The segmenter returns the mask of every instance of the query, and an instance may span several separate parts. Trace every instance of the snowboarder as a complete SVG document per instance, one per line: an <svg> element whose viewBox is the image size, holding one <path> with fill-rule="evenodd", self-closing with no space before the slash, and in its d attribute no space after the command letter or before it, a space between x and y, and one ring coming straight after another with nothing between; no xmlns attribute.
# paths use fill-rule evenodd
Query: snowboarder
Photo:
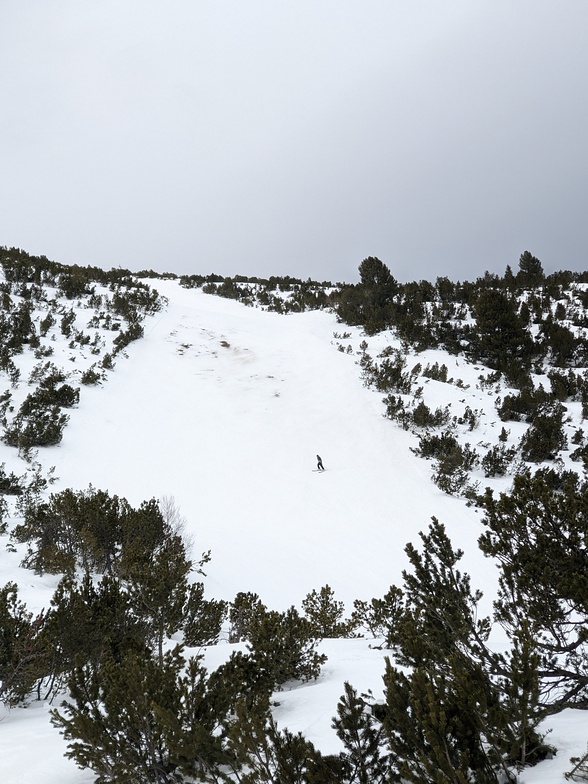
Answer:
<svg viewBox="0 0 588 784"><path fill-rule="evenodd" d="M323 465L321 457L318 454L317 457L317 470L322 471L324 471L325 470Z"/></svg>

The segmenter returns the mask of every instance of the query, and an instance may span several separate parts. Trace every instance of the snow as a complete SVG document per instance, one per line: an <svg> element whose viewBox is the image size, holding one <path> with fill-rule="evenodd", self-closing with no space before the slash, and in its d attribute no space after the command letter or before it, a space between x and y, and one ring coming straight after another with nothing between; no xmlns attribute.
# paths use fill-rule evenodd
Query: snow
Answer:
<svg viewBox="0 0 588 784"><path fill-rule="evenodd" d="M65 746L63 740L49 720L49 706L44 703L32 702L26 709L20 708L8 711L0 706L0 780L6 784L90 784L96 778L91 771L82 771L71 761L64 756Z"/></svg>
<svg viewBox="0 0 588 784"><path fill-rule="evenodd" d="M82 388L79 407L72 411L61 445L40 451L38 459L58 477L51 491L91 486L124 496L134 505L151 498L172 498L185 519L195 558L209 549L213 552L205 581L207 596L231 600L238 591L255 591L269 608L281 610L300 603L307 593L328 583L350 613L354 599L382 597L408 565L403 546L427 528L432 515L444 523L453 542L464 550L463 569L471 574L473 587L484 590L484 611L490 611L497 569L476 547L482 528L480 513L461 499L444 495L431 481L432 465L414 455L415 437L383 417L382 395L362 386L358 361L362 332L338 324L333 314L321 311L283 316L181 287L173 280L150 281L169 301L164 311L146 319L144 338L130 344L103 385ZM385 651L376 649L373 639L325 640L320 647L329 657L318 680L280 692L275 714L279 724L301 732L325 753L339 751L339 742L330 725L346 679L360 692L381 693ZM65 743L48 721L48 705L33 704L0 714L0 781L15 784L85 784L94 778L64 757ZM466 405L484 411L479 427L469 435L471 442L495 442L502 426L494 407L495 395L475 386L484 369L431 350L409 360L406 368L438 361L449 365L449 376L463 381L463 387L422 379L426 400L433 407L451 402L456 414ZM571 755L585 752L588 722L583 713L568 711L548 721L557 756L520 776L525 784L561 783ZM18 566L19 554L0 551L1 582L18 581L22 597L33 610L47 605L58 578L36 576ZM208 666L217 666L234 647L224 643L206 652ZM352 354L338 350L334 332L351 332ZM383 335L367 340L375 355L391 337ZM10 469L14 451L0 444L0 458ZM322 475L313 470L319 453L327 469Z"/></svg>
<svg viewBox="0 0 588 784"><path fill-rule="evenodd" d="M83 390L79 408L72 412L63 443L49 454L59 480L54 489L96 487L124 496L133 504L152 497L172 496L184 516L198 552L211 549L213 558L208 570L207 590L217 598L232 599L237 591L254 590L271 608L280 609L301 601L307 593L328 583L343 602L382 596L407 564L402 547L436 516L468 539L468 550L480 569L493 570L473 546L481 530L475 513L430 485L431 466L409 452L412 437L383 418L380 396L362 387L356 355L343 354L332 344L332 333L340 328L332 314L318 311L284 317L179 287L173 280L156 284L170 300L168 311L150 319L143 339L129 347L129 360L119 359L106 385ZM322 455L327 471L319 477L314 471L317 452Z"/></svg>

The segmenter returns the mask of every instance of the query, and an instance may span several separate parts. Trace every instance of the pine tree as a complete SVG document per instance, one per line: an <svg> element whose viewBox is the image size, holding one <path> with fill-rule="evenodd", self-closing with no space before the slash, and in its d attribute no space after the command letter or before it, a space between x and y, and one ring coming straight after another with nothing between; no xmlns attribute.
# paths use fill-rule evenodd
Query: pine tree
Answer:
<svg viewBox="0 0 588 784"><path fill-rule="evenodd" d="M554 460L559 452L567 447L567 439L563 427L566 409L558 401L554 401L548 406L544 406L533 418L532 424L523 435L520 442L521 454L524 460L537 463L547 460Z"/></svg>
<svg viewBox="0 0 588 784"><path fill-rule="evenodd" d="M359 266L360 283L355 286L346 286L342 287L339 298L338 315L341 320L352 325L364 325L367 334L374 334L390 326L394 320L395 308L394 299L398 291L398 285L387 266L376 257L366 257Z"/></svg>
<svg viewBox="0 0 588 784"><path fill-rule="evenodd" d="M52 643L52 666L56 681L56 688L62 687L72 671L85 666L94 671L98 670L104 661L110 657L119 660L129 651L146 651L150 632L144 621L133 612L129 597L120 581L112 575L105 575L99 581L85 574L80 580L70 577L63 578L53 597L47 624L47 634Z"/></svg>
<svg viewBox="0 0 588 784"><path fill-rule="evenodd" d="M228 607L227 602L220 600L208 600L204 598L204 586L202 582L191 584L188 588L183 608L182 621L182 627L185 644L190 647L198 647L217 644L223 623L227 617Z"/></svg>
<svg viewBox="0 0 588 784"><path fill-rule="evenodd" d="M496 743L508 764L513 765L519 770L528 765L532 765L541 760L553 749L543 742L545 735L539 733L538 728L548 712L540 706L540 656L537 649L537 642L528 622L523 620L512 636L512 648L509 653L505 671L499 682L502 697L500 709L504 718L502 723L500 736L495 738Z"/></svg>
<svg viewBox="0 0 588 784"><path fill-rule="evenodd" d="M545 475L518 474L514 479L512 490L497 497L489 490L484 498L486 530L479 540L481 551L497 560L500 566L499 595L496 604L496 617L512 637L526 622L530 624L540 658L541 685L540 704L553 712L572 706L588 707L588 654L585 631L588 614L588 563L585 544L588 539L588 489L575 474L567 474L556 488L551 487Z"/></svg>
<svg viewBox="0 0 588 784"><path fill-rule="evenodd" d="M324 585L318 593L315 589L302 600L302 606L306 618L310 623L313 634L320 638L333 638L350 636L352 629L352 622L344 619L344 603L335 600L334 592L329 585Z"/></svg>
<svg viewBox="0 0 588 784"><path fill-rule="evenodd" d="M340 759L333 757L323 757L314 746L299 733L294 734L287 729L279 729L267 706L251 711L241 703L236 706L235 720L228 727L228 750L233 759L232 768L237 773L240 784L343 784L349 779L343 778L343 765Z"/></svg>
<svg viewBox="0 0 588 784"><path fill-rule="evenodd" d="M214 715L207 698L206 671L197 658L184 662L180 647L165 653L161 661L152 658L146 653L128 652L119 660L109 657L98 670L87 666L74 670L70 679L70 700L63 703L60 709L52 711L52 721L62 732L68 742L67 756L73 759L79 767L92 769L100 781L114 781L121 784L171 784L187 776L196 778L215 771L225 759L222 749L222 738L216 732L220 717Z"/></svg>
<svg viewBox="0 0 588 784"><path fill-rule="evenodd" d="M539 334L539 342L545 354L549 353L549 358L551 363L559 367L567 367L574 364L577 356L583 345L583 341L578 339L569 328L561 324L556 323L550 313L542 324Z"/></svg>
<svg viewBox="0 0 588 784"><path fill-rule="evenodd" d="M531 363L533 351L533 343L516 312L515 302L498 289L489 288L482 290L475 305L476 327L477 331L475 353L493 369L503 372L513 381L519 381L512 375L517 371L526 371Z"/></svg>
<svg viewBox="0 0 588 784"><path fill-rule="evenodd" d="M374 598L369 602L362 600L355 600L352 618L355 627L362 627L368 631L375 637L384 637L386 647L392 647L393 641L397 636L398 626L402 619L404 611L404 596L402 590L395 586L391 586L389 590L382 599Z"/></svg>
<svg viewBox="0 0 588 784"><path fill-rule="evenodd" d="M77 566L87 572L111 572L120 551L121 535L121 517L127 513L128 502L104 491L97 490L90 486L87 491L75 491L68 489L50 496L48 500L26 507L23 523L14 528L14 538L20 542L26 542L29 546L29 552L23 564L40 572L58 573L63 572L72 574Z"/></svg>
<svg viewBox="0 0 588 784"><path fill-rule="evenodd" d="M12 706L25 701L38 681L46 676L50 668L51 651L47 644L47 639L43 632L46 622L46 615L43 611L35 617L18 597L18 588L16 584L8 582L0 591L0 701Z"/></svg>
<svg viewBox="0 0 588 784"><path fill-rule="evenodd" d="M535 257L528 251L524 251L521 255L519 261L519 271L516 278L518 284L528 287L534 287L540 285L544 279L544 274L542 265L539 259Z"/></svg>
<svg viewBox="0 0 588 784"><path fill-rule="evenodd" d="M361 262L359 267L360 287L364 300L364 324L367 334L374 334L390 326L393 320L394 296L397 292L398 286L388 267L376 257L368 257Z"/></svg>
<svg viewBox="0 0 588 784"><path fill-rule="evenodd" d="M499 779L485 751L480 715L484 709L487 696L477 683L473 683L468 670L463 661L456 667L451 656L445 672L427 666L418 666L407 675L395 668L388 662L384 678L386 702L380 712L384 731L391 753L390 758L393 774L392 781L419 784L497 784Z"/></svg>
<svg viewBox="0 0 588 784"><path fill-rule="evenodd" d="M344 695L340 698L337 708L337 716L333 721L333 727L346 748L342 756L346 771L346 779L353 784L386 784L389 768L382 727L372 714L372 706L346 681Z"/></svg>
<svg viewBox="0 0 588 784"><path fill-rule="evenodd" d="M183 541L181 536L168 531L160 543L155 545L154 549L143 553L138 552L136 559L125 558L123 574L131 606L138 617L143 618L149 629L150 642L155 645L160 662L163 658L163 647L165 639L178 631L183 625L185 614L185 607L189 592L188 577L192 567L191 561L187 558Z"/></svg>
<svg viewBox="0 0 588 784"><path fill-rule="evenodd" d="M413 570L403 572L405 604L405 609L398 627L398 635L402 660L408 665L417 666L427 661L442 661L444 656L452 654L457 648L468 651L472 657L482 659L492 658L486 644L491 628L491 619L478 617L478 605L482 595L480 591L472 591L470 577L457 568L464 551L454 549L444 527L436 518L432 518L428 533L421 533L422 552L409 542L405 549Z"/></svg>
<svg viewBox="0 0 588 784"><path fill-rule="evenodd" d="M422 551L410 544L405 547L412 569L403 573L403 606L391 641L396 660L409 669L407 675L389 664L385 675L387 704L379 713L392 755L391 759L398 779L427 784L477 782L498 782L499 771L506 781L513 780L512 766L532 764L546 752L546 747L536 729L544 714L540 704L538 659L534 637L520 624L511 630L513 650L505 655L492 652L486 643L492 626L490 619L477 617L481 592L471 590L470 578L457 567L463 553L454 549L442 525L434 518L427 534L421 534Z"/></svg>
<svg viewBox="0 0 588 784"><path fill-rule="evenodd" d="M229 638L229 642L234 643L243 641L249 637L251 625L255 616L259 612L265 612L267 608L262 603L260 598L256 593L248 592L238 592L235 597L229 608L229 619L230 623Z"/></svg>
<svg viewBox="0 0 588 784"><path fill-rule="evenodd" d="M291 607L286 612L266 611L258 612L253 618L249 631L248 649L252 658L272 689L277 689L290 680L299 680L306 681L318 678L322 664L326 661L326 656L316 652L317 639L308 620L300 616L295 608Z"/></svg>

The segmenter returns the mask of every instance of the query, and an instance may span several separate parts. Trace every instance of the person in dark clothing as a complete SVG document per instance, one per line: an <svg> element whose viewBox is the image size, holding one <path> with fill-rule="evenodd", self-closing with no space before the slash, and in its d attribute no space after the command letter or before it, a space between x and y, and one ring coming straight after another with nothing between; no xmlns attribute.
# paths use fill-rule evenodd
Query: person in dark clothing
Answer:
<svg viewBox="0 0 588 784"><path fill-rule="evenodd" d="M323 471L325 470L323 465L321 457L318 454L317 457L317 468L319 471Z"/></svg>

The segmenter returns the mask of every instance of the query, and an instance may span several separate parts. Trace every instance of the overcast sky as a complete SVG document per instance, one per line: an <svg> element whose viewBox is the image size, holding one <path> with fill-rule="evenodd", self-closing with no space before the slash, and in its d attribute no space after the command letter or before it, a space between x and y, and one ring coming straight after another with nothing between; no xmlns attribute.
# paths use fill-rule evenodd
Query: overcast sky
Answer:
<svg viewBox="0 0 588 784"><path fill-rule="evenodd" d="M587 0L138 0L0 0L0 245L17 246L60 262L202 274L286 275L355 282L360 261L369 254L380 257L400 281L446 276L461 280L518 266L519 255L527 249L540 258L546 271L587 269L588 5Z"/></svg>

